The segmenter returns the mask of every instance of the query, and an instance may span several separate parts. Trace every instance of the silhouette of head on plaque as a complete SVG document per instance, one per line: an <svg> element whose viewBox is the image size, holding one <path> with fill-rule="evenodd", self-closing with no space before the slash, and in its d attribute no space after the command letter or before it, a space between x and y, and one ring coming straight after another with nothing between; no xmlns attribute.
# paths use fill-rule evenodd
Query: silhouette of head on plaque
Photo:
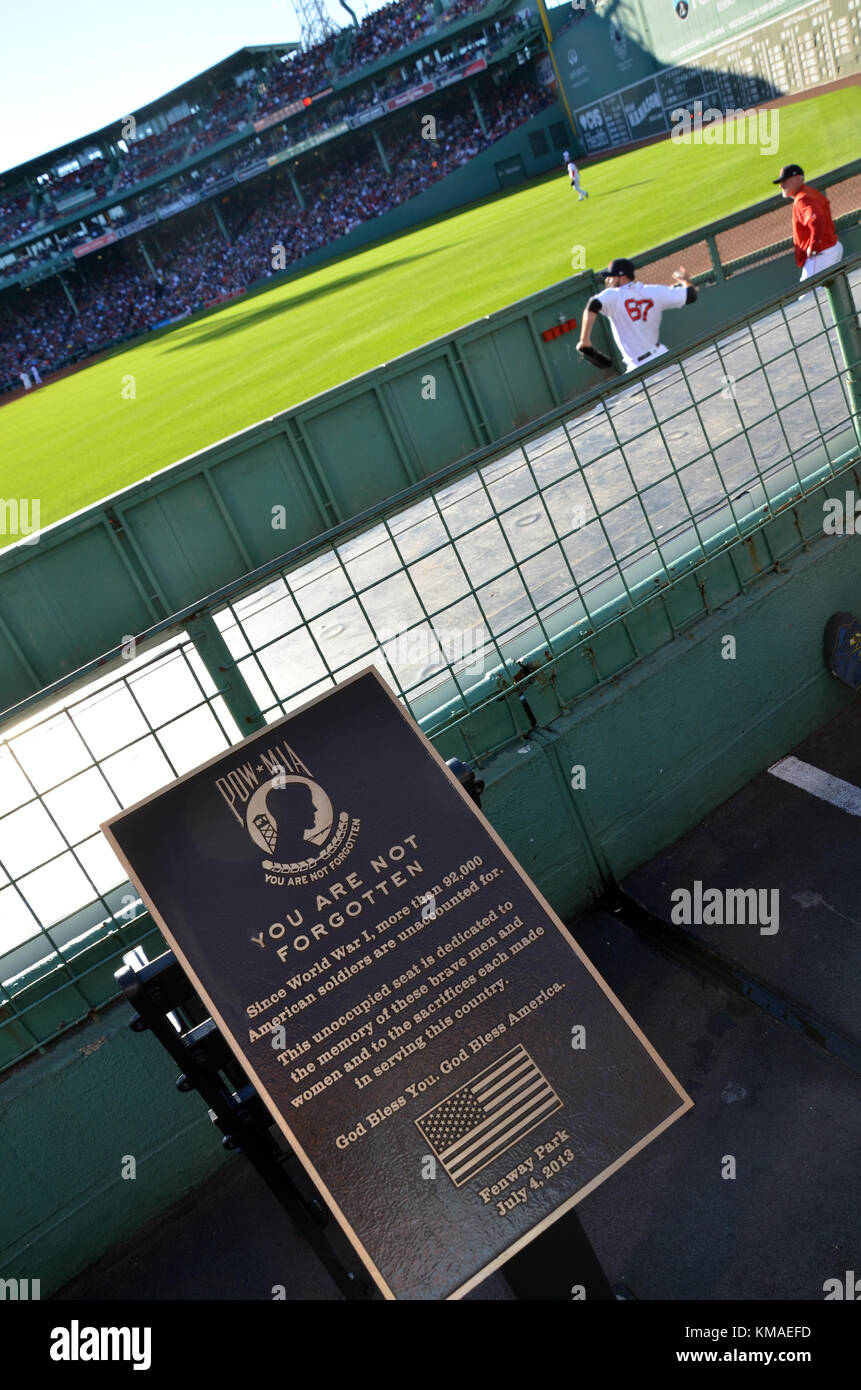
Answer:
<svg viewBox="0 0 861 1390"><path fill-rule="evenodd" d="M322 787L311 779L295 776L280 775L257 789L249 804L247 812L247 827L253 841L267 854L276 855L280 860L297 862L314 856L315 847L321 847L329 837L334 817L331 802Z"/></svg>

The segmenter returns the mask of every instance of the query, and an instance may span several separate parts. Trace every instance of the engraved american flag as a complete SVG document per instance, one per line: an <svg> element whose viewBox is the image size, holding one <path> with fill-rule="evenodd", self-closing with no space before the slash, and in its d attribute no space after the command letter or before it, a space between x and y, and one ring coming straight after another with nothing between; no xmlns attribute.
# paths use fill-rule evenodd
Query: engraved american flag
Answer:
<svg viewBox="0 0 861 1390"><path fill-rule="evenodd" d="M562 1102L525 1049L519 1045L414 1122L456 1186L462 1185L511 1147L562 1106Z"/></svg>

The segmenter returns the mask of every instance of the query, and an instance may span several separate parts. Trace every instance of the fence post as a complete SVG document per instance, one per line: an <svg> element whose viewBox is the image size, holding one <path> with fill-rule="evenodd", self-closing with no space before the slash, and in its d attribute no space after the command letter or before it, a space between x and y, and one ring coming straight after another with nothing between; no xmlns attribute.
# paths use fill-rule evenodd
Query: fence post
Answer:
<svg viewBox="0 0 861 1390"><path fill-rule="evenodd" d="M841 271L834 278L827 281L824 286L834 320L842 358L847 371L846 380L856 437L861 445L861 329L858 322L858 316L845 271Z"/></svg>
<svg viewBox="0 0 861 1390"><path fill-rule="evenodd" d="M190 637L199 655L244 738L266 726L266 721L252 693L237 667L236 660L231 653L212 616L208 614L198 614L186 625Z"/></svg>
<svg viewBox="0 0 861 1390"><path fill-rule="evenodd" d="M710 255L712 266L715 276L715 281L719 284L725 282L727 278L722 265L715 235L709 233L705 238Z"/></svg>

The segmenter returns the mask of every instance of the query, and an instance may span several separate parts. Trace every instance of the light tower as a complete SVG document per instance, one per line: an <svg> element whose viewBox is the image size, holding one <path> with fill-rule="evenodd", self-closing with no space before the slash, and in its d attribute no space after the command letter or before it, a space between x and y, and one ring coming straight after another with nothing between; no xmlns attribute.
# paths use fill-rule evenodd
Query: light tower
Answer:
<svg viewBox="0 0 861 1390"><path fill-rule="evenodd" d="M331 35L338 32L338 27L330 16L324 0L293 0L293 5L300 27L300 43L304 51Z"/></svg>

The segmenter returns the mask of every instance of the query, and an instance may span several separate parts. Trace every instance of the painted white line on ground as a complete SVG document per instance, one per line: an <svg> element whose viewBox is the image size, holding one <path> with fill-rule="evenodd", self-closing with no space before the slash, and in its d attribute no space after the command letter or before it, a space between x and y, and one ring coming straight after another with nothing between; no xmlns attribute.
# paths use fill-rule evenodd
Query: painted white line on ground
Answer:
<svg viewBox="0 0 861 1390"><path fill-rule="evenodd" d="M853 815L861 817L861 788L823 771L794 757L788 757L777 762L768 769L771 774L804 790L814 796L828 802Z"/></svg>

